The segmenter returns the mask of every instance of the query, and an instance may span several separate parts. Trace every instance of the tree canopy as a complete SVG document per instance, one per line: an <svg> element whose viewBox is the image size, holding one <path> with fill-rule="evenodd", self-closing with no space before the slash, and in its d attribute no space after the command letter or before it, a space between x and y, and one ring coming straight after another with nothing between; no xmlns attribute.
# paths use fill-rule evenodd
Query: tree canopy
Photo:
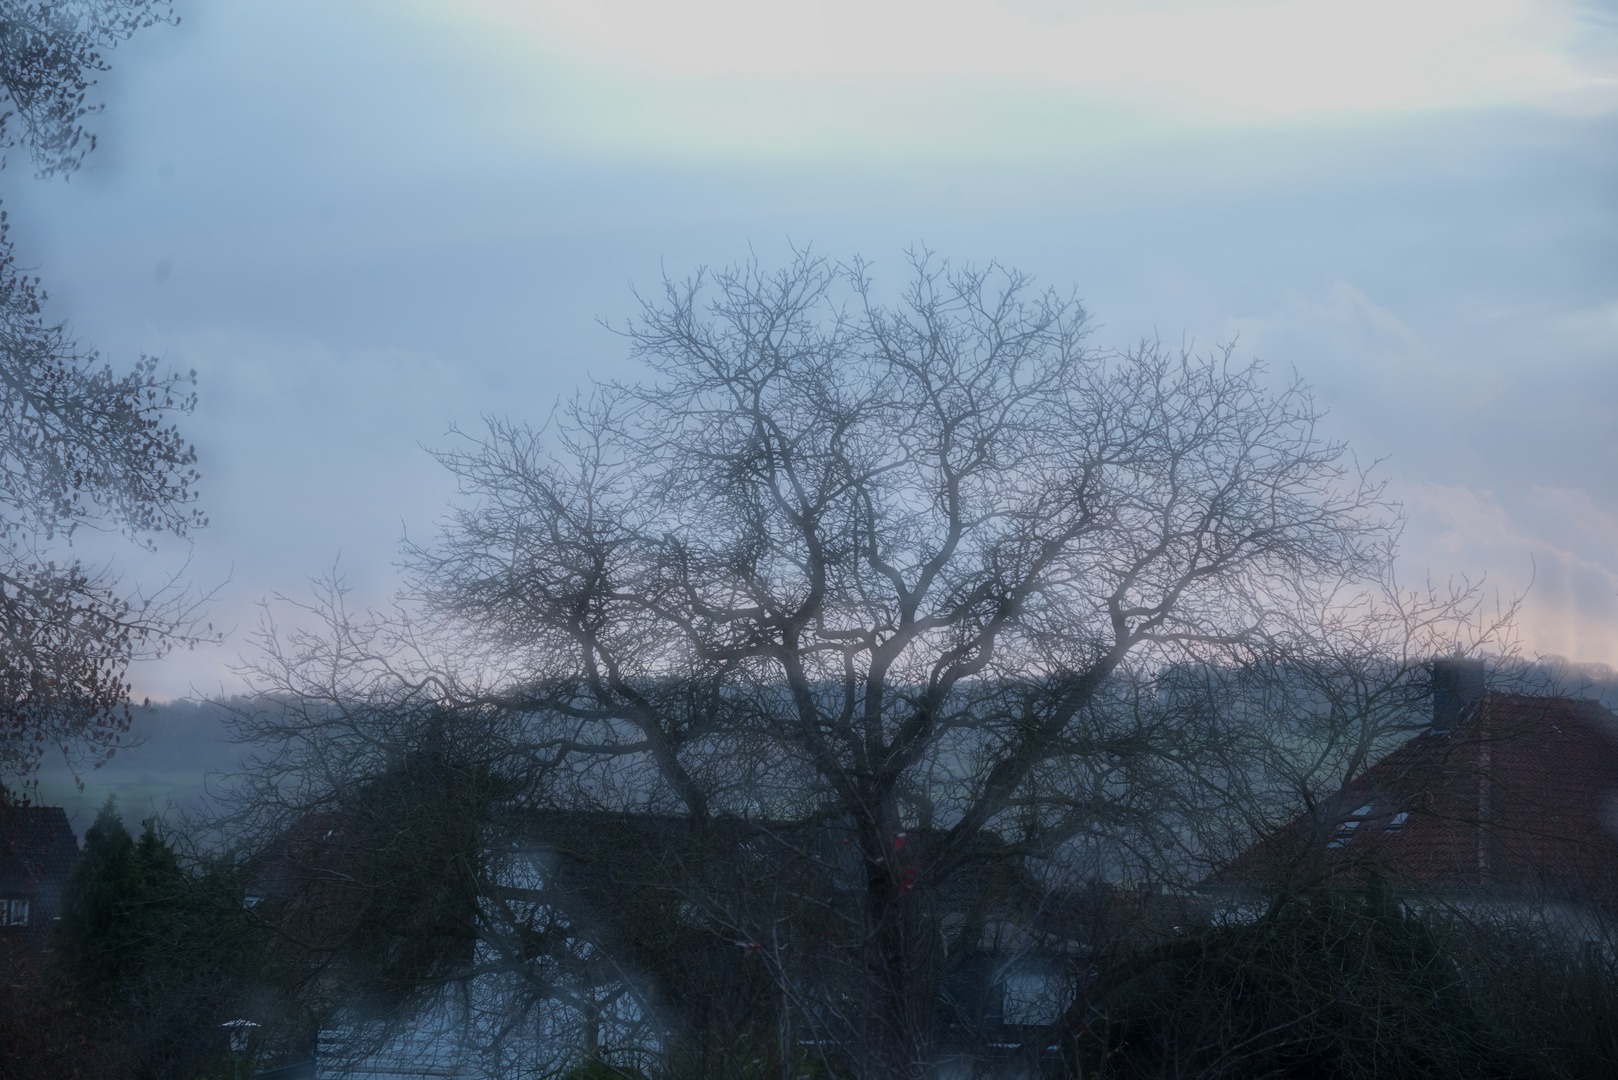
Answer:
<svg viewBox="0 0 1618 1080"><path fill-rule="evenodd" d="M88 98L96 73L109 70L102 53L140 29L173 18L170 8L159 0L19 0L0 7L0 93L7 111L0 113L0 147L9 148L23 142L40 175L71 173L95 145L95 135L84 128L84 119L100 108Z"/></svg>
<svg viewBox="0 0 1618 1080"><path fill-rule="evenodd" d="M610 915L552 866L546 903L485 905L475 897L504 897L536 842L570 852L578 879L660 889L718 940L743 943L774 980L776 1036L805 1023L875 1076L911 1075L937 1051L945 989L1011 918L1040 921L1036 865L1059 866L1069 884L1190 873L1216 817L1245 769L1230 718L1211 708L1196 673L1301 661L1318 644L1385 658L1384 644L1329 619L1345 589L1385 586L1398 513L1342 446L1321 437L1309 388L1235 361L1229 352L1091 346L1083 306L1000 265L967 269L917 252L902 290L883 294L870 268L801 254L778 271L750 263L666 284L621 331L648 380L598 385L537 428L507 419L439 456L463 491L440 537L407 547L408 595L400 619L373 623L328 605L329 633L273 637L258 673L272 698L245 726L270 749L237 793L271 838L310 820L350 823L322 831L335 866L460 835L442 913L486 970L510 974L515 1014L565 1000L594 1017L567 948L641 958L618 974L643 1017L714 1008L748 980L699 950L680 959L634 944L648 927ZM409 790L456 790L455 821L382 840L425 807L377 803L406 774ZM350 910L384 911L382 880L322 883L355 894ZM401 941L441 916L418 910L400 927ZM1396 609L1378 625L1391 641L1411 620ZM563 842L584 821L607 844ZM1437 600L1422 609L1437 625L1457 612ZM737 1046L746 1024L713 1045Z"/></svg>
<svg viewBox="0 0 1618 1080"><path fill-rule="evenodd" d="M158 533L183 538L206 521L195 507L196 454L175 423L195 408L195 373L160 372L157 359L146 356L122 373L76 342L64 324L48 319L40 279L19 266L4 216L0 213L0 773L26 774L48 745L95 755L109 752L128 721L126 669L133 658L163 651L188 635L196 601L171 585L148 591L129 587L109 568L88 566L72 551L73 538L80 529L113 530L150 547ZM96 108L87 98L95 72L107 70L100 52L168 13L150 0L70 0L6 5L0 16L0 89L10 110L0 114L0 148L24 144L41 176L72 173L95 142L83 122Z"/></svg>

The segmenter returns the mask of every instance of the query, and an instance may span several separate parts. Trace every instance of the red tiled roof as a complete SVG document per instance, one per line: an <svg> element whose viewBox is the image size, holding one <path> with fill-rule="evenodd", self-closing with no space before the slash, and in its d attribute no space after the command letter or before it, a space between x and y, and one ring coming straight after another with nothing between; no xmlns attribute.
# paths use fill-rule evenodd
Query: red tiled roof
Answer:
<svg viewBox="0 0 1618 1080"><path fill-rule="evenodd" d="M1449 732L1424 731L1365 771L1319 807L1255 844L1207 882L1212 885L1273 885L1285 878L1363 885L1373 872L1396 885L1421 888L1514 890L1593 900L1618 910L1618 717L1593 700L1490 693Z"/></svg>

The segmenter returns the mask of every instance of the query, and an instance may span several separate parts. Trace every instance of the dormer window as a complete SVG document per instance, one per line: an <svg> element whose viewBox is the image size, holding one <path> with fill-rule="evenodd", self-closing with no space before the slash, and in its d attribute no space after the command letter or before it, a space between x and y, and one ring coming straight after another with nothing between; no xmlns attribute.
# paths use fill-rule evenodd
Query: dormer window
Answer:
<svg viewBox="0 0 1618 1080"><path fill-rule="evenodd" d="M1406 822L1410 816L1408 812L1401 812L1394 815L1389 821L1384 830L1384 834L1396 834L1402 831Z"/></svg>
<svg viewBox="0 0 1618 1080"><path fill-rule="evenodd" d="M1355 810L1349 819L1339 824L1332 838L1328 843L1328 848L1340 848L1346 846L1352 838L1356 829L1371 812L1372 808L1370 804L1366 804Z"/></svg>

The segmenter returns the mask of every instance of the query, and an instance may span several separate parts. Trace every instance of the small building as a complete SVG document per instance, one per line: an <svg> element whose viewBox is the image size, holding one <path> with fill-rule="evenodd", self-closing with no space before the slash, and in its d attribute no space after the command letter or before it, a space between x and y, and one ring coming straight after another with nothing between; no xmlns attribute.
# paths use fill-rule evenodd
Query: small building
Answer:
<svg viewBox="0 0 1618 1080"><path fill-rule="evenodd" d="M1226 894L1324 886L1355 889L1380 881L1403 896L1504 913L1530 911L1554 921L1588 942L1604 936L1618 914L1618 716L1593 699L1486 692L1481 661L1443 660L1434 663L1433 723L1306 813L1257 842L1204 883L1208 891Z"/></svg>
<svg viewBox="0 0 1618 1080"><path fill-rule="evenodd" d="M789 898L812 896L815 915L837 907L839 919L859 919L867 866L842 818L786 822L715 821L699 836L681 815L556 809L530 816L525 836L482 854L491 878L479 882L452 930L477 918L488 940L470 940L438 991L422 994L405 1014L324 1016L312 1059L289 1065L319 1079L349 1076L378 1080L505 1075L600 1049L618 1064L646 1070L664 1046L662 1025L682 1022L675 1008L733 1008L738 1016L754 1008L748 988L773 979L741 929L718 933L713 916L730 897L704 895L668 875L689 874L724 890L739 866L780 875ZM951 961L934 973L941 1076L962 1062L1016 1065L1027 1046L1039 1053L1077 986L1093 972L1101 942L1157 939L1157 928L1187 921L1197 899L1093 882L1066 890L1050 887L1018 864L1005 873L972 862L926 898L941 911L940 929L951 941ZM364 897L349 891L353 852L378 849L363 818L326 812L302 819L253 870L253 901L299 941L342 940ZM922 873L943 830L910 829L896 838L894 849ZM703 993L683 995L669 980L704 976ZM799 1031L804 1048L822 1045L816 1031ZM641 889L636 906L619 903L629 887Z"/></svg>
<svg viewBox="0 0 1618 1080"><path fill-rule="evenodd" d="M47 949L50 929L59 913L63 889L77 859L79 846L63 808L25 806L0 804L0 949L12 956L38 954Z"/></svg>

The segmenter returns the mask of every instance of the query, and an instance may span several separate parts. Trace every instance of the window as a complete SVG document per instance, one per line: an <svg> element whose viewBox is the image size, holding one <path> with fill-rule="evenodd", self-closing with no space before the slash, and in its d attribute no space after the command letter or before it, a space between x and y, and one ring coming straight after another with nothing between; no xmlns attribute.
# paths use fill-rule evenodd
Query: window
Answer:
<svg viewBox="0 0 1618 1080"><path fill-rule="evenodd" d="M1024 971L1008 976L1003 985L1002 1022L1008 1025L1029 1026L1044 1026L1054 1023L1061 1013L1068 985L1066 980L1057 972L1036 970Z"/></svg>
<svg viewBox="0 0 1618 1080"><path fill-rule="evenodd" d="M1371 812L1372 808L1370 804L1366 804L1355 810L1349 819L1339 824L1334 835L1327 845L1330 848L1340 848L1346 846L1352 838L1357 827Z"/></svg>
<svg viewBox="0 0 1618 1080"><path fill-rule="evenodd" d="M5 899L0 901L0 926L22 927L28 925L30 912L30 901L26 899Z"/></svg>
<svg viewBox="0 0 1618 1080"><path fill-rule="evenodd" d="M1401 812L1394 815L1390 820L1384 830L1384 834L1396 834L1402 831L1409 816L1409 812Z"/></svg>

